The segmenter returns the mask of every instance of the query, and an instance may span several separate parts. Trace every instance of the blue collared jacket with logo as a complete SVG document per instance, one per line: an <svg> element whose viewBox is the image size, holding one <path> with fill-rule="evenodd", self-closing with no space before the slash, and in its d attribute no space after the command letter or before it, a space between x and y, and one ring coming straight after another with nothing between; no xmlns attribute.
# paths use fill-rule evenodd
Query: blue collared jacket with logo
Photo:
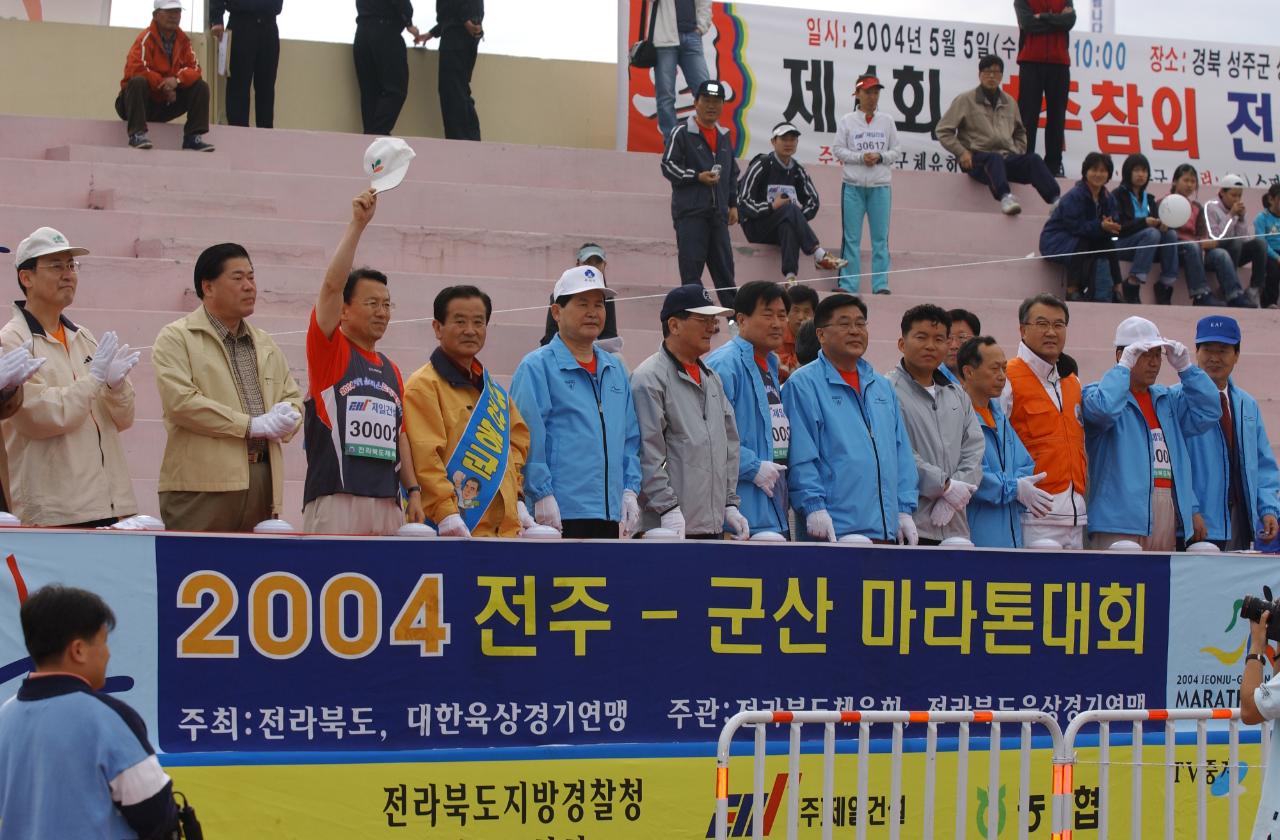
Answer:
<svg viewBox="0 0 1280 840"><path fill-rule="evenodd" d="M1267 514L1280 516L1280 475L1256 399L1230 382L1228 388L1231 418L1239 459L1239 469L1250 520L1255 533L1260 529L1262 517ZM1210 540L1222 541L1230 539L1231 521L1228 506L1230 466L1226 440L1219 422L1199 434L1186 436L1193 475L1193 485ZM1174 392L1181 390L1181 385L1173 387Z"/></svg>
<svg viewBox="0 0 1280 840"><path fill-rule="evenodd" d="M788 534L787 511L783 508L780 493L771 498L752 482L762 460L772 460L773 438L772 420L763 381L756 363L753 345L740 337L736 337L707 355L705 363L720 376L726 395L733 406L739 437L738 493L741 501L740 510L750 524L752 534L767 531ZM768 353L768 366L774 382L778 384L778 359L776 353Z"/></svg>
<svg viewBox="0 0 1280 840"><path fill-rule="evenodd" d="M527 354L515 371L510 391L530 431L530 449L525 465L524 494L532 502L554 494L563 519L622 520L622 493L627 489L640 493L641 480L639 455L640 433L631 390L621 363L610 353L594 347L597 370L595 377L582 367L558 335L550 343Z"/></svg>
<svg viewBox="0 0 1280 840"><path fill-rule="evenodd" d="M1153 446L1149 428L1139 405L1130 390L1130 370L1118 363L1097 382L1085 387L1081 398L1088 460L1088 533L1150 535L1152 530ZM1216 386L1200 368L1193 365L1178 375L1183 386L1176 393L1168 386L1152 385L1149 390L1170 456L1180 537L1191 535L1192 515L1200 510L1194 491L1186 436L1201 433L1219 422L1220 410Z"/></svg>
<svg viewBox="0 0 1280 840"><path fill-rule="evenodd" d="M791 503L801 517L825 508L831 517L838 537L857 533L873 539L895 540L899 513L914 513L918 499L918 476L914 456L893 385L862 359L857 364L861 393L852 389L820 350L818 358L794 372L783 386L782 399L791 427L788 479Z"/></svg>
<svg viewBox="0 0 1280 840"><path fill-rule="evenodd" d="M999 409L997 399L989 400L989 407L995 424L994 428L980 421L986 444L982 465L982 479L966 509L971 539L977 547L1021 548L1023 544L1021 516L1026 509L1017 501L1018 479L1035 474L1035 463L1006 417Z"/></svg>

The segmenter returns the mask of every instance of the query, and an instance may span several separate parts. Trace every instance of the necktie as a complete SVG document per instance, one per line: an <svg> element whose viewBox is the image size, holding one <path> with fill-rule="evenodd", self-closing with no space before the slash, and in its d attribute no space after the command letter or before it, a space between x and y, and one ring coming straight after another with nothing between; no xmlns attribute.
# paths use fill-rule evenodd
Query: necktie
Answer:
<svg viewBox="0 0 1280 840"><path fill-rule="evenodd" d="M1220 422L1225 439L1230 453L1234 459L1234 432L1232 420L1230 414L1230 408L1226 394L1220 392L1221 417Z"/></svg>

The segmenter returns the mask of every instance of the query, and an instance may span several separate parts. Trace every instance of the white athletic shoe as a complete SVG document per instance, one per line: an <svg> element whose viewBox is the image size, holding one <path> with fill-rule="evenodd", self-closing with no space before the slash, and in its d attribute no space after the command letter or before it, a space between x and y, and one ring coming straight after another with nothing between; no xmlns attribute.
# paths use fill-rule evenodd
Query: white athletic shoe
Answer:
<svg viewBox="0 0 1280 840"><path fill-rule="evenodd" d="M1012 216L1019 214L1022 208L1012 193L1008 193L1000 200L1001 210L1005 215Z"/></svg>

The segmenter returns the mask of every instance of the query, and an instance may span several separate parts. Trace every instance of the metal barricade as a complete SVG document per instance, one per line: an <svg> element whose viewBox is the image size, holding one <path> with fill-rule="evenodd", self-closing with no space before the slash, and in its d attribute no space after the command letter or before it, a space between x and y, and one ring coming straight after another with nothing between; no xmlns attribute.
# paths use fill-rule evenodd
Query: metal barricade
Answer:
<svg viewBox="0 0 1280 840"><path fill-rule="evenodd" d="M1144 740L1142 724L1154 721L1164 721L1165 772L1164 837L1175 838L1174 780L1177 721L1196 721L1196 761L1197 839L1204 840L1207 836L1207 727L1210 720L1228 720L1228 823L1226 837L1235 840L1239 835L1239 709L1193 708L1158 710L1101 710L1082 712L1071 721L1064 735L1063 753L1066 791L1070 796L1076 762L1075 743L1084 727L1095 724L1099 727L1098 827L1097 838L1107 840L1109 829L1109 790L1111 759L1110 723L1129 722L1132 726L1131 801L1131 837L1142 838L1143 796L1142 777ZM1262 734L1262 770L1266 770L1267 743L1271 733L1269 724L1264 724ZM1065 826L1074 825L1074 799L1069 797ZM1062 840L1071 840L1071 831L1069 826L1062 835Z"/></svg>
<svg viewBox="0 0 1280 840"><path fill-rule="evenodd" d="M804 724L824 724L821 817L822 840L832 838L836 726L858 724L857 839L866 840L867 828L868 773L872 724L892 724L889 837L896 840L900 834L904 726L911 724L926 724L923 827L920 837L929 840L934 837L938 725L958 724L955 832L943 834L962 840L967 836L968 759L971 723L991 725L988 769L989 797L999 790L1002 724L1020 724L1019 758L1020 762L1018 837L1023 840L1028 836L1029 802L1032 790L1031 753L1031 731L1034 724L1044 725L1052 738L1053 754L1051 826L1054 839L1070 835L1062 833L1071 809L1070 767L1059 766L1057 758L1064 755L1062 731L1052 714L1030 710L1024 711L953 711L931 712L889 711L743 711L730 718L721 732L717 748L715 838L724 840L728 837L729 763L733 737L742 726L754 726L753 792L751 826L754 840L763 839L766 738L768 725L789 724L789 743L786 838L795 840L799 832L801 729ZM987 808L986 837L998 837L998 807Z"/></svg>

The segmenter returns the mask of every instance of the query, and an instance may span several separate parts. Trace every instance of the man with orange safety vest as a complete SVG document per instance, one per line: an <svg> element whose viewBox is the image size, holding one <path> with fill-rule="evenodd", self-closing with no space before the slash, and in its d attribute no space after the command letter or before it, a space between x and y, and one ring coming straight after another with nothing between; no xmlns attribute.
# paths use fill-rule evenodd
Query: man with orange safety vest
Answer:
<svg viewBox="0 0 1280 840"><path fill-rule="evenodd" d="M1072 360L1064 354L1069 320L1068 305L1051 294L1038 294L1023 301L1019 308L1020 341L1017 353L1007 364L1007 382L999 405L1035 462L1035 473L1047 474L1037 486L1053 495L1047 512L1026 511L1023 515L1023 542L1030 547L1038 540L1052 540L1064 548L1082 549L1086 516L1087 460L1081 410L1082 388Z"/></svg>

